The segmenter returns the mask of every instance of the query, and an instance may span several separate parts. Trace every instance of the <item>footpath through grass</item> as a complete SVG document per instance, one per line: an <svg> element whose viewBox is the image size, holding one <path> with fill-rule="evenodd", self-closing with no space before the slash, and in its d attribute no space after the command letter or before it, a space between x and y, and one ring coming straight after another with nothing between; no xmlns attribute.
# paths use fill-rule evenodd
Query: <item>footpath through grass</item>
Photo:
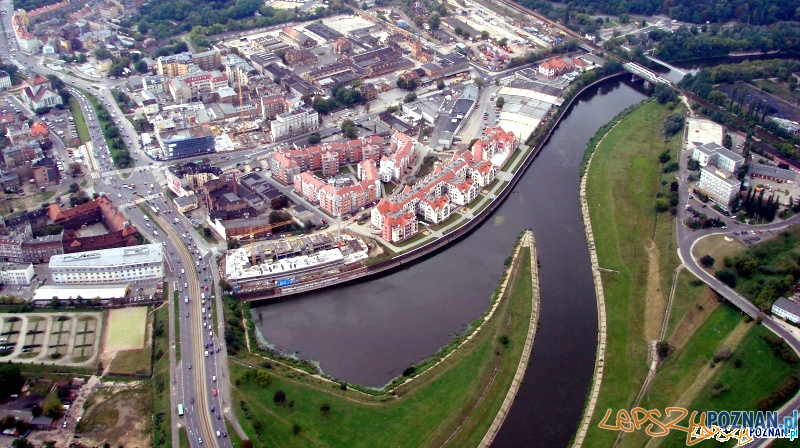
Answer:
<svg viewBox="0 0 800 448"><path fill-rule="evenodd" d="M670 113L679 112L650 101L636 108L607 134L595 151L587 182L587 196L600 268L615 270L619 273L603 273L607 323L607 340L604 375L598 400L584 446L612 446L617 434L597 427L607 409L629 408L640 388L647 372L647 342L645 336L645 310L664 303L649 303L648 284L654 290L660 290L666 301L671 287L672 271L678 263L675 240L674 217L668 213L656 214L655 207L659 194L669 190L668 183L674 180L674 173L665 174L659 156L666 151L675 159L680 152L680 137L674 137L666 143L661 133L663 124ZM651 256L657 260L657 273L650 272Z"/></svg>
<svg viewBox="0 0 800 448"><path fill-rule="evenodd" d="M232 392L233 406L248 435L256 446L274 446L411 447L440 446L462 425L448 446L476 446L493 420L506 394L518 365L527 332L531 309L530 251L526 248L521 250L517 269L510 280L507 297L501 300L494 315L474 337L441 363L390 395L370 396L351 390L346 391L338 384L320 381L298 372L276 374L275 369L249 368L233 362L229 365L234 385ZM277 391L282 391L284 398L276 402ZM480 397L488 386L488 391L482 401ZM492 383L496 368L497 376Z"/></svg>
<svg viewBox="0 0 800 448"><path fill-rule="evenodd" d="M782 382L793 374L799 376L800 370L797 365L789 363L776 354L763 337L772 333L764 327L750 323L748 332L728 359L715 363L714 373L689 407L690 410L730 411L735 410L760 410L759 400L768 396L780 386ZM663 447L686 447L685 434L675 434L671 433L661 445ZM707 364L713 362L714 351L705 352L705 360ZM702 447L719 446L717 441L707 441L697 445ZM772 408L777 409L785 400ZM727 304L725 308L734 308Z"/></svg>

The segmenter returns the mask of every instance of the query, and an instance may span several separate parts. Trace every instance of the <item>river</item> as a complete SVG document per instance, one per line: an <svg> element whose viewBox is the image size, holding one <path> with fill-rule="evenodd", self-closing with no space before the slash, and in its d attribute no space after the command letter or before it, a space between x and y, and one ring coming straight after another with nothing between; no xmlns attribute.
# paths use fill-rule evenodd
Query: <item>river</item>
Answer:
<svg viewBox="0 0 800 448"><path fill-rule="evenodd" d="M278 350L318 362L325 373L352 383L380 387L402 372L407 366L433 354L484 312L518 233L532 226L538 242L541 290L540 326L526 377L513 407L496 440L494 446L566 446L576 430L591 379L597 343L596 302L578 199L579 169L585 145L598 128L623 109L645 98L641 90L614 80L586 92L573 107L504 204L483 225L466 238L429 259L384 278L317 292L282 302L254 307L252 313L262 337Z"/></svg>

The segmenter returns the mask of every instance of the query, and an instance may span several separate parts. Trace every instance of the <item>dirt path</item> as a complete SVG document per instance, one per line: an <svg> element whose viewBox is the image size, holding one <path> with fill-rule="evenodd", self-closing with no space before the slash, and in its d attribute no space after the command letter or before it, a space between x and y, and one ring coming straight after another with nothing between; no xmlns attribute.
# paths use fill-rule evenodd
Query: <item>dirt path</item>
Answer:
<svg viewBox="0 0 800 448"><path fill-rule="evenodd" d="M702 324L704 323L710 314L720 306L720 302L717 300L713 291L707 290L700 298L695 306L688 311L678 324L669 339L669 343L677 350L681 349Z"/></svg>
<svg viewBox="0 0 800 448"><path fill-rule="evenodd" d="M660 258L660 252L652 240L650 246L647 250L649 261L647 283L647 291L645 299L644 322L644 338L648 343L658 339L664 317L665 303L661 282L659 256Z"/></svg>
<svg viewBox="0 0 800 448"><path fill-rule="evenodd" d="M689 408L692 403L698 395L720 369L710 367L710 363L706 363L704 367L697 374L693 382L678 399L672 406ZM747 333L751 328L751 324L740 322L720 344L720 347L727 346L734 352L739 344ZM646 447L653 448L660 446L661 441L665 439L664 437L657 437L649 440Z"/></svg>

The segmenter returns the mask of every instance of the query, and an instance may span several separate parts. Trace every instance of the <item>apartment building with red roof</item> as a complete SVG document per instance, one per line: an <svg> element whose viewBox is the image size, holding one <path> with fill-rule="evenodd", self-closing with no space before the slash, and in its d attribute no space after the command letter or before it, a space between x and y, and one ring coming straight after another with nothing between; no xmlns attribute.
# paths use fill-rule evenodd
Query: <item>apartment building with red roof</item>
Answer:
<svg viewBox="0 0 800 448"><path fill-rule="evenodd" d="M374 227L381 230L381 235L385 240L395 243L413 236L418 230L417 215L423 216L426 221L433 224L442 222L449 217L454 206L463 206L474 200L479 189L494 181L497 170L489 161L477 160L470 151L454 155L452 159L445 164L436 166L431 174L412 186L405 186L402 191L390 197L383 198L371 212L371 222Z"/></svg>
<svg viewBox="0 0 800 448"><path fill-rule="evenodd" d="M306 171L322 171L323 175L330 176L337 174L341 165L356 163L366 160L377 161L383 152L384 144L383 138L374 135L348 141L331 143L299 149L293 149L275 152L270 159L269 163L272 177L286 185L294 185L294 176Z"/></svg>
<svg viewBox="0 0 800 448"><path fill-rule="evenodd" d="M501 167L518 146L519 142L518 138L511 132L504 131L500 126L487 128L483 136L473 144L471 151L476 160L489 160L497 167Z"/></svg>
<svg viewBox="0 0 800 448"><path fill-rule="evenodd" d="M361 181L355 184L337 188L335 184L325 182L317 177L310 171L303 172L294 177L294 190L306 199L313 203L318 204L320 209L332 216L336 217L355 212L380 198L381 192L377 169L373 160L366 159L359 164L358 175Z"/></svg>

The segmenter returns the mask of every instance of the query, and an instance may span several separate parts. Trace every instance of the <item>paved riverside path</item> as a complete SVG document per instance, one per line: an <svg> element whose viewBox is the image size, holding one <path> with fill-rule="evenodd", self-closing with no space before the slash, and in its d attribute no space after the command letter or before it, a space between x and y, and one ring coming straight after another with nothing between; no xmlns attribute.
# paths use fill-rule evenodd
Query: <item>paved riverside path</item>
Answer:
<svg viewBox="0 0 800 448"><path fill-rule="evenodd" d="M514 401L527 369L538 325L540 297L538 266L535 238L529 229L522 238L521 246L530 248L532 292L532 307L528 330L522 354L509 390L496 416L479 445L482 448L489 447L499 431Z"/></svg>

